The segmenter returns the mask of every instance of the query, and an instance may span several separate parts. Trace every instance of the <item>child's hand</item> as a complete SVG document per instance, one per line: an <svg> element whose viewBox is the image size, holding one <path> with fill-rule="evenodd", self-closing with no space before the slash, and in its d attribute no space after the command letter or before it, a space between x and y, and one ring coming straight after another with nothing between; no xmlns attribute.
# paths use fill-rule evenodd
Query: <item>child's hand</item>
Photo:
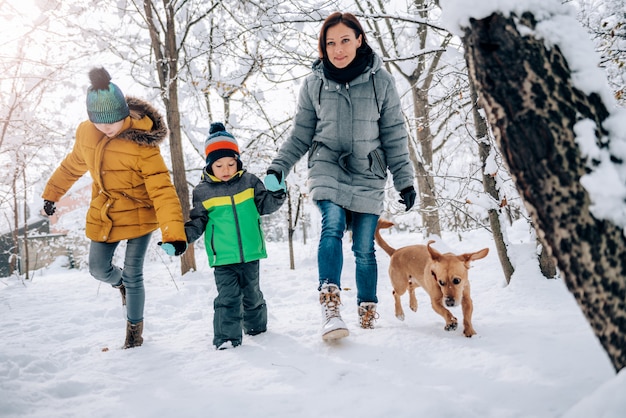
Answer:
<svg viewBox="0 0 626 418"><path fill-rule="evenodd" d="M264 183L267 190L271 192L275 192L281 190L286 193L286 187L284 177L281 171L280 174L272 170L268 170L267 175L264 180Z"/></svg>
<svg viewBox="0 0 626 418"><path fill-rule="evenodd" d="M173 256L180 256L186 251L187 247L187 243L184 241L176 241L172 242L158 242L158 244L168 255Z"/></svg>
<svg viewBox="0 0 626 418"><path fill-rule="evenodd" d="M284 190L280 189L281 190L274 191L270 191L270 194L276 199L280 200L284 200L286 197L286 193Z"/></svg>

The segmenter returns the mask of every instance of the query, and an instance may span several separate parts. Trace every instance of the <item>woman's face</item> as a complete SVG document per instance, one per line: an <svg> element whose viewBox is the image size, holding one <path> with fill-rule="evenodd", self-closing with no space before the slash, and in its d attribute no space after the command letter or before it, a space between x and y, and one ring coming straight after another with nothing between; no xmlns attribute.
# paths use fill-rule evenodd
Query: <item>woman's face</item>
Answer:
<svg viewBox="0 0 626 418"><path fill-rule="evenodd" d="M326 33L326 55L330 62L336 67L340 69L347 67L355 58L357 49L361 46L362 40L362 36L356 37L354 30L343 23L340 23L329 28Z"/></svg>
<svg viewBox="0 0 626 418"><path fill-rule="evenodd" d="M108 137L111 138L115 136L119 133L122 128L124 123L124 119L117 122L108 124L102 123L94 123L94 126Z"/></svg>

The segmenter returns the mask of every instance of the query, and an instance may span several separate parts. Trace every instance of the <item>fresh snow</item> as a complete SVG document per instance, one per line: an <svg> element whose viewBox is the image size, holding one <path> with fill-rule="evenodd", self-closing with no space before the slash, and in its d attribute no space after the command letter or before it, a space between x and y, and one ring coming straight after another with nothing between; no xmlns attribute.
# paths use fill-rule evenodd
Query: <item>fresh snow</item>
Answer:
<svg viewBox="0 0 626 418"><path fill-rule="evenodd" d="M509 232L515 272L510 286L505 284L492 239L487 231L467 232L459 242L457 235L449 234L434 245L441 251L465 252L490 247L487 258L475 261L470 272L474 310L473 322L478 334L468 340L460 330L445 332L443 319L432 311L426 292L418 288L419 312L409 311L407 296L402 297L407 317L403 323L394 317L387 254L378 249L380 318L374 331L357 328L353 259L347 237L344 242L343 317L350 330L350 337L335 343L324 343L320 337L321 314L317 290L316 239L295 243L295 270L290 270L287 243L268 243L269 258L261 261L261 280L269 311L269 332L253 337L244 337L241 347L217 352L211 345L215 283L203 249L195 248L199 271L180 276L179 259L167 257L154 244L145 269L146 298L144 346L123 351L125 316L118 291L91 278L87 271L65 269L60 263L36 273L28 283L14 277L0 279L0 417L93 417L275 417L453 417L500 418L513 417L622 418L626 409L626 373L617 374L562 279L547 280L540 275L535 258L534 240L522 221ZM425 242L421 234L384 231L385 237L393 247ZM460 306L452 311L461 320Z"/></svg>

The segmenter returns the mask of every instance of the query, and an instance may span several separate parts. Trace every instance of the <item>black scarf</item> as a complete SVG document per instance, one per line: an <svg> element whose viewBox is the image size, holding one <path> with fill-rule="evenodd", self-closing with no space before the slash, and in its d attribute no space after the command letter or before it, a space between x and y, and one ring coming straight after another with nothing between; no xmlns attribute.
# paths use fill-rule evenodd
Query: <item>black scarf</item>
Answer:
<svg viewBox="0 0 626 418"><path fill-rule="evenodd" d="M346 67L341 69L334 66L326 56L323 59L323 69L325 77L333 81L344 84L351 81L364 72L365 68L372 63L373 51L369 45L365 44L357 50L356 58Z"/></svg>

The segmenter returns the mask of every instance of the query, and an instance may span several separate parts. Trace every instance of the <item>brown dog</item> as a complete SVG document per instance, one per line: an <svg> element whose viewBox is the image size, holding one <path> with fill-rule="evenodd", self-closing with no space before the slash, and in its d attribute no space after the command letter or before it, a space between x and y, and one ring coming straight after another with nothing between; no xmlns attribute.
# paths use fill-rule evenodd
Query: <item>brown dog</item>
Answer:
<svg viewBox="0 0 626 418"><path fill-rule="evenodd" d="M468 278L468 271L471 261L484 258L489 252L488 247L473 253L468 253L457 255L450 253L443 254L429 246L436 241L429 241L427 245L414 245L403 247L397 250L388 245L381 236L379 230L389 228L395 224L379 218L375 235L375 241L391 257L389 267L389 274L393 288L393 293L395 300L395 314L398 319L405 320L400 298L408 289L410 309L416 312L418 305L414 290L421 286L430 296L432 308L445 319L446 323L444 330L449 331L456 330L459 322L445 306L450 307L456 306L461 302L463 314L464 336L469 337L476 334L471 321L473 309L473 303L470 294L470 284Z"/></svg>

